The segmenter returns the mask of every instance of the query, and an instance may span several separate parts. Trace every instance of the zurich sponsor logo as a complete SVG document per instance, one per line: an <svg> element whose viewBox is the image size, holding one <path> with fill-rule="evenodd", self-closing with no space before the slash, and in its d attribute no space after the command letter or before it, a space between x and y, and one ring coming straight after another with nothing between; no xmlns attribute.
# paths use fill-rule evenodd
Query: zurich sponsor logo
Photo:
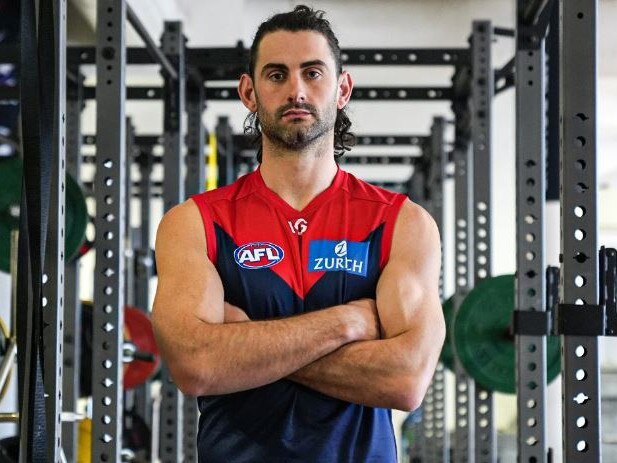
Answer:
<svg viewBox="0 0 617 463"><path fill-rule="evenodd" d="M345 240L311 240L309 246L309 272L317 272L340 271L356 275L363 276L367 276L368 256L370 242L356 242Z"/></svg>
<svg viewBox="0 0 617 463"><path fill-rule="evenodd" d="M252 242L239 247L234 251L234 259L239 266L246 269L254 269L267 268L277 264L283 260L284 256L284 252L282 248L272 243L266 242Z"/></svg>

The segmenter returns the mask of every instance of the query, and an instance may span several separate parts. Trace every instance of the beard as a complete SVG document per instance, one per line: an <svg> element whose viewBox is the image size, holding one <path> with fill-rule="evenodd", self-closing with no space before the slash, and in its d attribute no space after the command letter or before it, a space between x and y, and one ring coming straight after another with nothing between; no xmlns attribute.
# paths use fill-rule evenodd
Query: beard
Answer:
<svg viewBox="0 0 617 463"><path fill-rule="evenodd" d="M295 151L300 151L316 143L328 133L334 129L337 115L337 108L335 103L320 114L316 107L307 103L291 103L278 108L274 114L267 112L257 99L257 115L261 128L261 132L275 145L286 150ZM291 109L296 109L310 112L314 120L311 124L307 125L305 121L299 122L289 121L287 124L282 122L283 113Z"/></svg>

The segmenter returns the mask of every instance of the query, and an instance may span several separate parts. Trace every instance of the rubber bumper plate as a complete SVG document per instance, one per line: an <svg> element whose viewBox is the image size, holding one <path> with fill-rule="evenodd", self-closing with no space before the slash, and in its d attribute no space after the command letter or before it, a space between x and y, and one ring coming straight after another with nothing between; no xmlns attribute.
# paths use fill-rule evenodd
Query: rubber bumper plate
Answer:
<svg viewBox="0 0 617 463"><path fill-rule="evenodd" d="M452 330L455 353L469 375L479 384L488 390L511 394L516 392L515 341L509 330L514 307L515 275L505 275L487 279L479 283L465 298L456 314ZM547 381L552 381L560 372L560 348L559 337L549 336L547 340Z"/></svg>
<svg viewBox="0 0 617 463"><path fill-rule="evenodd" d="M23 167L21 159L16 156L0 159L0 271L10 272L10 265L11 231L19 229L19 212L21 197ZM85 198L79 186L71 177L67 175L65 206L65 259L69 260L77 255L80 247L84 241L88 217Z"/></svg>

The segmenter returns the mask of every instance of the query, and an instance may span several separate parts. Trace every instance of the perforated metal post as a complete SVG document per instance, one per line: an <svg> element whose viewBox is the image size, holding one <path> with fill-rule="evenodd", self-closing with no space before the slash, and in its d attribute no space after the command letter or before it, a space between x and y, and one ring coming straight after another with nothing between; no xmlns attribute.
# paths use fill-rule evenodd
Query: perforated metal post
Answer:
<svg viewBox="0 0 617 463"><path fill-rule="evenodd" d="M426 461L438 463L449 461L449 439L446 430L445 401L445 376L444 365L440 362L437 366L430 388L430 402L431 424L430 433L427 437ZM430 165L428 182L430 189L428 208L443 237L444 213L444 198L443 185L445 177L445 171L448 160L444 144L445 122L443 118L435 117L431 126L430 151ZM440 299L444 302L444 274L443 241L442 242L441 275L439 283Z"/></svg>
<svg viewBox="0 0 617 463"><path fill-rule="evenodd" d="M518 30L516 59L516 158L517 180L516 184L517 232L517 276L515 309L519 311L544 311L546 294L544 245L545 173L546 140L545 135L545 57L544 40L532 40L521 32L525 25L522 21L523 6L528 2L518 0ZM546 404L546 336L515 335L517 367L517 449L519 462L547 462Z"/></svg>
<svg viewBox="0 0 617 463"><path fill-rule="evenodd" d="M455 290L453 309L454 315L471 288L473 268L473 243L472 239L473 233L472 207L473 197L473 160L469 146L464 142L457 142L454 152L455 171ZM469 377L459 361L455 355L455 444L453 450L453 460L457 463L474 462L475 429L473 416L475 391L473 380Z"/></svg>
<svg viewBox="0 0 617 463"><path fill-rule="evenodd" d="M199 85L191 85L187 87L187 146L185 188L187 197L203 192L205 188L205 171L204 140L205 130L202 120L202 115L204 107L204 90L203 83ZM197 463L197 421L198 411L195 397L185 396L184 400L183 421L183 441L184 463Z"/></svg>
<svg viewBox="0 0 617 463"><path fill-rule="evenodd" d="M185 108L185 83L184 38L180 22L166 22L162 40L162 50L170 60L177 71L178 79L165 78L164 150L164 162L163 199L165 212L185 199L183 176L183 138L185 131L183 119ZM179 463L183 461L183 450L182 440L183 434L183 399L182 395L173 382L167 366L163 365L161 373L162 389L162 397L160 415L160 458L163 463Z"/></svg>
<svg viewBox="0 0 617 463"><path fill-rule="evenodd" d="M77 401L79 397L79 376L81 361L81 303L79 297L79 260L66 261L64 272L64 300L65 304L64 319L64 332L63 359L64 369L62 389L63 393L63 411L75 412L77 408ZM73 74L77 76L77 82L71 82L67 89L66 116L66 174L71 176L81 186L79 175L81 166L81 137L80 124L82 104L83 103L81 90L83 80L78 68L73 68ZM77 422L68 422L63 424L62 435L62 445L67 461L77 461Z"/></svg>
<svg viewBox="0 0 617 463"><path fill-rule="evenodd" d="M560 301L569 304L598 304L597 248L597 210L596 133L597 115L596 102L597 64L597 0L560 0L560 111L561 121L560 132L561 250ZM599 377L598 337L592 336L581 336L567 335L562 337L563 456L566 462L601 462L600 384Z"/></svg>
<svg viewBox="0 0 617 463"><path fill-rule="evenodd" d="M474 276L475 284L491 276L491 200L490 196L491 186L491 103L494 90L494 75L491 60L492 27L490 21L474 21L472 43L472 77L471 92L472 146L474 159L473 206L474 228ZM496 440L494 424L493 393L476 384L475 395L475 422L476 426L475 447L475 462L480 463L491 463L496 461Z"/></svg>
<svg viewBox="0 0 617 463"><path fill-rule="evenodd" d="M50 195L49 202L49 220L42 286L44 360L43 364L47 439L47 462L60 462L62 451L62 422L62 408L63 360L62 353L63 341L64 291L65 195L65 163L66 153L65 142L66 100L66 5L65 0L53 0L52 5L54 15L55 65L52 76L46 76L55 80L55 89L53 105L54 116Z"/></svg>
<svg viewBox="0 0 617 463"><path fill-rule="evenodd" d="M95 226L96 232L96 257L94 283L92 370L92 461L120 461L122 437L122 362L124 289L125 211L126 142L125 123L125 70L126 64L125 31L126 7L124 0L99 0L97 11L97 130L95 192L96 206Z"/></svg>
<svg viewBox="0 0 617 463"><path fill-rule="evenodd" d="M153 275L154 262L150 249L150 227L152 187L151 175L153 162L152 145L145 146L135 146L138 152L137 159L140 175L138 186L139 191L137 195L140 205L140 222L138 227L132 230L132 236L134 240L134 300L135 306L146 313L150 312L150 281ZM152 382L148 381L134 388L133 399L133 410L144 419L147 424L152 427L153 407L150 390Z"/></svg>

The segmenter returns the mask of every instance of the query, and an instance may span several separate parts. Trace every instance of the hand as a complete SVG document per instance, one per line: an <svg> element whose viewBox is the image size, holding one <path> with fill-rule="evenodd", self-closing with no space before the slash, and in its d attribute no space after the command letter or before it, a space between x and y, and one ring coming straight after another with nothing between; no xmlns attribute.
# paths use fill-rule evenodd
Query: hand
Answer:
<svg viewBox="0 0 617 463"><path fill-rule="evenodd" d="M354 314L357 315L354 322L359 329L359 340L373 340L380 339L381 328L375 299L366 299L361 299L348 302L346 305L354 309Z"/></svg>
<svg viewBox="0 0 617 463"><path fill-rule="evenodd" d="M240 308L226 302L224 304L224 323L242 322L246 321L250 321L250 319L246 313Z"/></svg>

